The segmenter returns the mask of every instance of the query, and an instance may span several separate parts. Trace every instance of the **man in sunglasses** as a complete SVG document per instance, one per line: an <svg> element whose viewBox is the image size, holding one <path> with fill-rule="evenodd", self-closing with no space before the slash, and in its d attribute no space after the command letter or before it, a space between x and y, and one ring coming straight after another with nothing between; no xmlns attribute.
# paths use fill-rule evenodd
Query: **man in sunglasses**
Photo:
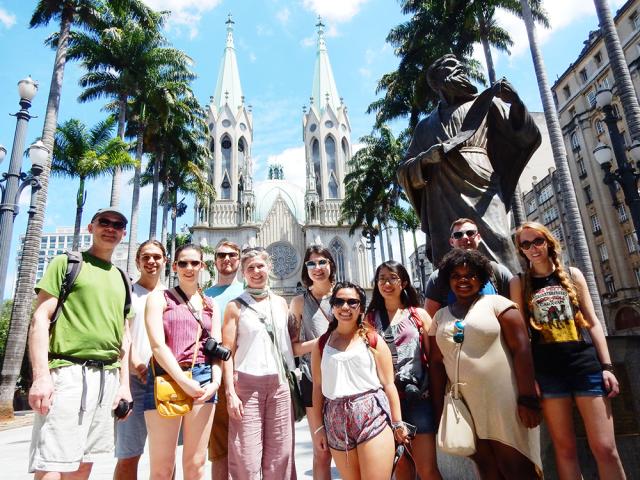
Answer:
<svg viewBox="0 0 640 480"><path fill-rule="evenodd" d="M455 301L455 297L445 279L439 280L439 272L436 268L430 276L425 287L425 309L431 317L441 308ZM475 222L468 218L459 218L452 223L450 230L449 245L453 248L458 248L466 250L478 250L481 241L481 237ZM489 280L481 289L482 294L499 294L509 299L509 282L513 275L504 265L491 261L493 274Z"/></svg>
<svg viewBox="0 0 640 480"><path fill-rule="evenodd" d="M29 335L29 350L33 373L33 383L29 393L29 402L36 414L33 429L29 470L42 479L48 472L63 473L76 472L77 478L89 478L95 454L111 452L114 446L114 410L123 399L123 406L128 406L132 400L129 388L128 361L128 333L125 320L128 282L124 281L123 274L111 262L113 252L126 233L127 218L115 208L98 209L87 228L92 237L92 246L82 254L81 267L65 299L64 285L71 256L59 255L50 262L43 277L36 286L37 300ZM58 310L59 298L64 300Z"/></svg>
<svg viewBox="0 0 640 480"><path fill-rule="evenodd" d="M217 283L206 290L205 295L214 298L220 309L220 317L224 322L224 311L228 302L238 297L244 290L243 284L237 280L237 274L240 264L240 247L235 243L228 241L223 241L218 244L215 253L215 263L217 274ZM218 403L215 411L209 446L209 458L212 463L212 479L228 478L227 447L229 418L226 403L226 397L223 381L218 391Z"/></svg>

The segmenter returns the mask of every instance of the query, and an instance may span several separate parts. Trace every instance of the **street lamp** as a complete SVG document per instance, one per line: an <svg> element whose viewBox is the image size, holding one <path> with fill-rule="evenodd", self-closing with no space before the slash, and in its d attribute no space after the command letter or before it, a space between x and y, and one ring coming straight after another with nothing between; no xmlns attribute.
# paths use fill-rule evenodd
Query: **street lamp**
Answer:
<svg viewBox="0 0 640 480"><path fill-rule="evenodd" d="M32 117L28 111L31 106L31 102L37 92L38 84L29 77L18 82L19 104L21 108L14 116L17 120L8 172L2 174L0 181L1 194L0 211L0 298L3 298L9 259L14 219L19 210L18 205L20 195L26 187L31 186L32 192L29 213L34 214L36 193L40 188L38 177L43 170L49 153L41 142L37 142L29 148L29 155L32 161L32 167L29 173L21 172L23 151L28 122ZM7 149L0 146L0 162L5 158Z"/></svg>
<svg viewBox="0 0 640 480"><path fill-rule="evenodd" d="M603 111L613 149L603 143L599 143L593 151L596 160L604 172L604 182L609 188L614 207L618 207L615 185L616 181L623 191L625 202L629 207L637 238L640 238L640 195L638 191L638 181L640 175L635 169L632 163L628 161L623 138L617 126L618 119L611 104L613 96L611 89L600 89L596 95L596 106ZM628 150L628 154L635 163L640 159L640 143L636 138ZM618 167L612 172L612 162L614 156Z"/></svg>

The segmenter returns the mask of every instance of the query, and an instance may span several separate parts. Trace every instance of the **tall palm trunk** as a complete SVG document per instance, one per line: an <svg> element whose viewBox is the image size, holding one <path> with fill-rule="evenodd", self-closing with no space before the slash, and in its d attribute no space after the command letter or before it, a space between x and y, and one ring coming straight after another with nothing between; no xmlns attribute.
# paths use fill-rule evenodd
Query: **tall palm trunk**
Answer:
<svg viewBox="0 0 640 480"><path fill-rule="evenodd" d="M387 244L388 252L388 256L389 260L392 260L394 256L393 251L391 237L391 232L389 226L387 222L385 222L385 232Z"/></svg>
<svg viewBox="0 0 640 480"><path fill-rule="evenodd" d="M401 261L403 265L407 265L405 248L404 241L404 233L402 228L398 225L397 228L398 232L399 244L401 259Z"/></svg>
<svg viewBox="0 0 640 480"><path fill-rule="evenodd" d="M385 253L384 244L383 234L381 231L379 237L380 244L381 258L381 262L385 262L386 261L386 257Z"/></svg>
<svg viewBox="0 0 640 480"><path fill-rule="evenodd" d="M67 53L69 36L73 17L73 9L67 8L62 12L58 47L56 52L42 135L42 140L49 152L43 171L39 178L42 187L37 194L35 212L29 216L22 252L11 317L11 321L5 349L5 355L0 376L0 418L13 418L13 400L17 378L19 374L24 355L26 339L32 310L33 292L34 287L47 199L48 186L53 148Z"/></svg>
<svg viewBox="0 0 640 480"><path fill-rule="evenodd" d="M371 240L370 242L371 250L371 254L372 266L373 274L372 278L375 282L375 273L377 265L376 264L375 240L375 235Z"/></svg>
<svg viewBox="0 0 640 480"><path fill-rule="evenodd" d="M80 183L77 194L76 205L76 215L74 227L74 232L72 248L73 251L78 251L80 247L80 231L82 223L83 208L86 200L85 181L85 177L80 177Z"/></svg>
<svg viewBox="0 0 640 480"><path fill-rule="evenodd" d="M172 262L175 261L176 240L177 224L177 192L173 194L172 207L172 211L171 215L172 223L172 232L170 250L170 257L172 260ZM169 286L175 285L176 281L176 276L172 271L170 278Z"/></svg>
<svg viewBox="0 0 640 480"><path fill-rule="evenodd" d="M490 44L486 34L487 28L487 22L482 12L478 12L478 22L480 33L480 38L487 66L487 68L490 85L493 85L496 81L496 76L494 64L490 48Z"/></svg>
<svg viewBox="0 0 640 480"><path fill-rule="evenodd" d="M632 83L629 70L615 25L613 21L609 5L606 0L594 0L594 2L606 48L613 74L614 82L617 87L627 125L628 125L632 139L640 139L640 108L635 90Z"/></svg>
<svg viewBox="0 0 640 480"><path fill-rule="evenodd" d="M136 151L136 164L134 172L132 198L132 208L129 226L129 239L127 265L127 272L131 275L135 272L136 268L135 259L137 239L139 208L140 186L141 167L143 151L143 140L144 126L141 125L138 132Z"/></svg>
<svg viewBox="0 0 640 480"><path fill-rule="evenodd" d="M127 94L120 94L118 102L118 125L117 134L120 139L125 140L126 113L127 103ZM121 167L115 167L113 174L111 193L110 206L115 208L119 207L120 199Z"/></svg>
<svg viewBox="0 0 640 480"><path fill-rule="evenodd" d="M156 239L158 201L160 177L160 166L162 163L164 155L164 149L162 147L154 158L153 173L152 198L151 201L151 215L150 222L149 239Z"/></svg>
<svg viewBox="0 0 640 480"><path fill-rule="evenodd" d="M170 206L168 201L162 205L162 211L161 234L161 243L166 249L167 239L167 234L168 222L169 210ZM161 276L162 282L166 284L166 270L164 268ZM169 266L173 263L173 258L170 258L168 264Z"/></svg>
<svg viewBox="0 0 640 480"><path fill-rule="evenodd" d="M523 17L526 27L533 61L551 143L552 150L561 188L563 192L563 196L569 229L574 238L567 238L567 242L574 245L578 266L584 275L592 298L596 315L601 322L606 334L607 330L590 256L576 197L569 170L564 142L557 113L548 81L546 71L537 39L533 20L528 0L520 0L522 7Z"/></svg>

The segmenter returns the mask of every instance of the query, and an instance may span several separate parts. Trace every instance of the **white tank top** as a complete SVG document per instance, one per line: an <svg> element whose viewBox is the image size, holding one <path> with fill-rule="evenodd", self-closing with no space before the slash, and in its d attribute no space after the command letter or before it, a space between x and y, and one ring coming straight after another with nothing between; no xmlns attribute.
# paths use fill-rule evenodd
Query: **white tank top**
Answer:
<svg viewBox="0 0 640 480"><path fill-rule="evenodd" d="M329 399L335 399L354 395L381 388L381 383L378 377L375 360L372 353L362 339L358 338L356 342L345 351L338 350L330 346L328 341L324 348L321 362L322 382L322 394Z"/></svg>

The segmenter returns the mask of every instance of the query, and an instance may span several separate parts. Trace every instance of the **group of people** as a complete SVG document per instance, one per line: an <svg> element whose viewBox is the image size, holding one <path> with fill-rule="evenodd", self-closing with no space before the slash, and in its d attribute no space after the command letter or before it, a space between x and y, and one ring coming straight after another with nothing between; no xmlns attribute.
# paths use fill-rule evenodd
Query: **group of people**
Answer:
<svg viewBox="0 0 640 480"><path fill-rule="evenodd" d="M203 479L208 455L214 479L295 479L294 442L295 371L300 372L300 392L313 442L313 477L330 479L332 459L344 479L442 479L436 460L436 436L446 393L455 382L472 418L477 444L472 458L482 479L542 478L538 425L544 417L554 445L559 478L581 479L572 415L573 401L581 414L601 479L625 479L625 474L616 449L609 399L619 393L605 338L580 271L562 264L558 240L541 224L525 223L516 231L515 244L525 270L516 276L478 251L482 239L473 220L461 218L450 226L450 250L428 281L424 308L403 264L389 260L378 266L369 305L363 287L345 280L336 281L337 268L329 249L313 244L305 251L301 279L306 291L287 302L268 288L272 262L266 249L222 242L215 248L216 284L203 292L198 286L204 261L201 248L191 243L178 248L174 257L175 287L165 288L160 279L168 261L164 245L152 239L141 244L135 258L141 276L130 292L126 276L111 263L112 252L125 234L128 219L116 208L98 210L88 227L94 241L70 277L75 258L65 254L54 259L36 288L38 296L28 343L34 378L28 401L36 413L30 453L30 469L38 479L88 478L95 455L116 448L116 479L137 478L138 463L148 437L151 479L169 479L175 475L176 447L182 429L184 478ZM159 415L154 394L155 377L167 374L194 403L188 414L169 418Z"/></svg>

